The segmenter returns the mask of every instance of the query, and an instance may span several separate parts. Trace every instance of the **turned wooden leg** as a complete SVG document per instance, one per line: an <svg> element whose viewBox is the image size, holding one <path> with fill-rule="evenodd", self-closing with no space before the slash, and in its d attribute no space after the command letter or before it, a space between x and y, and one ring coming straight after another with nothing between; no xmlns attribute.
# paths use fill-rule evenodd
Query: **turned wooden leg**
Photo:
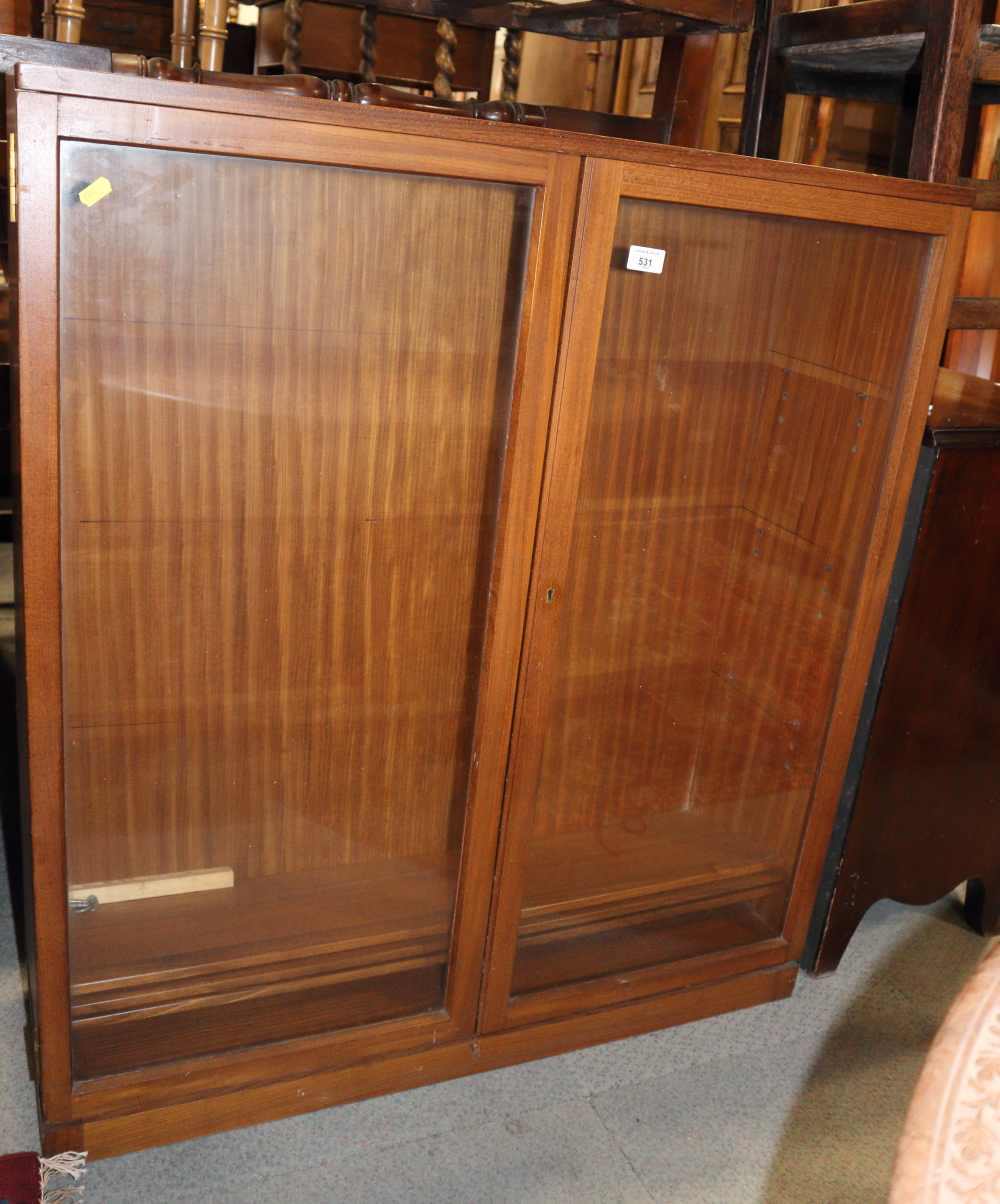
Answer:
<svg viewBox="0 0 1000 1204"><path fill-rule="evenodd" d="M435 78L433 89L435 97L439 99L452 99L452 82L455 72L453 53L457 43L457 36L452 22L443 18L438 21L437 30L440 41L435 57L438 73Z"/></svg>
<svg viewBox="0 0 1000 1204"><path fill-rule="evenodd" d="M197 0L174 0L173 11L173 26L170 40L172 60L178 67L187 68L193 67L196 42L195 33L197 6Z"/></svg>
<svg viewBox="0 0 1000 1204"><path fill-rule="evenodd" d="M299 74L301 69L301 59L302 51L299 36L303 21L299 0L285 0L284 5L285 22L284 27L284 36L285 48L282 60L282 66L284 74Z"/></svg>
<svg viewBox="0 0 1000 1204"><path fill-rule="evenodd" d="M55 25L54 0L43 0L43 5L41 19L44 40L55 40Z"/></svg>
<svg viewBox="0 0 1000 1204"><path fill-rule="evenodd" d="M199 32L199 61L202 69L215 72L222 71L229 0L205 0L201 26Z"/></svg>
<svg viewBox="0 0 1000 1204"><path fill-rule="evenodd" d="M360 21L362 33L360 41L361 59L359 70L362 82L369 83L374 83L376 79L375 68L377 55L376 48L377 39L376 20L378 13L377 7L367 6L362 8Z"/></svg>
<svg viewBox="0 0 1000 1204"><path fill-rule="evenodd" d="M55 23L55 40L61 42L79 44L85 11L81 0L57 0L54 7Z"/></svg>
<svg viewBox="0 0 1000 1204"><path fill-rule="evenodd" d="M502 83L500 99L507 101L516 101L518 87L523 39L523 35L520 31L508 30L505 37L504 46L504 60L502 66Z"/></svg>

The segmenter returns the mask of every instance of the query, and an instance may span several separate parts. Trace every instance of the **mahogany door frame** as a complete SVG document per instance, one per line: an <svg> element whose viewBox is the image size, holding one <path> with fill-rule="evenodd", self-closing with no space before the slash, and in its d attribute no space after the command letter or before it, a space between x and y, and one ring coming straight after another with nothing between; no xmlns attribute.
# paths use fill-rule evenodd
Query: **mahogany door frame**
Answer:
<svg viewBox="0 0 1000 1204"><path fill-rule="evenodd" d="M850 749L920 444L968 219L968 211L906 198L875 198L808 184L759 179L726 179L650 165L590 158L586 159L568 292L566 327L561 348L530 593L498 864L498 878L485 969L479 1027L484 1034L538 1023L797 959L801 952ZM619 199L625 197L921 233L934 237L914 325L895 432L887 457L881 507L877 511L831 720L801 842L782 936L754 944L572 985L549 988L512 1001L511 992L518 927L544 736L547 727L577 495Z"/></svg>
<svg viewBox="0 0 1000 1204"><path fill-rule="evenodd" d="M331 1068L365 1058L470 1037L475 1026L523 619L580 166L579 158L527 149L499 158L486 147L342 125L284 120L280 107L265 118L168 103L149 105L147 81L117 81L112 100L18 89L10 99L11 128L18 135L17 222L12 226L17 287L15 314L14 424L18 464L16 541L24 580L17 607L25 858L34 915L29 941L40 1056L39 1090L44 1120L51 1126L120 1110L150 1082L185 1073L185 1061L74 1085L71 1073L63 772L59 455L59 306L58 235L59 223L58 144L64 139L529 185L536 189L490 594L444 1011L194 1060L234 1084L287 1073L288 1061L304 1055L314 1067ZM200 99L206 90L186 85L184 91Z"/></svg>

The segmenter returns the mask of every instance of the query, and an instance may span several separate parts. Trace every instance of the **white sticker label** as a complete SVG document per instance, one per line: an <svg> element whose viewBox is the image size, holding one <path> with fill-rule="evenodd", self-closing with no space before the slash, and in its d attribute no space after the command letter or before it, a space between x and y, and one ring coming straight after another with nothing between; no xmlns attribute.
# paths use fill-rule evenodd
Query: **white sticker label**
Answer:
<svg viewBox="0 0 1000 1204"><path fill-rule="evenodd" d="M663 270L666 250L633 245L629 249L628 257L626 266L628 270L661 274Z"/></svg>

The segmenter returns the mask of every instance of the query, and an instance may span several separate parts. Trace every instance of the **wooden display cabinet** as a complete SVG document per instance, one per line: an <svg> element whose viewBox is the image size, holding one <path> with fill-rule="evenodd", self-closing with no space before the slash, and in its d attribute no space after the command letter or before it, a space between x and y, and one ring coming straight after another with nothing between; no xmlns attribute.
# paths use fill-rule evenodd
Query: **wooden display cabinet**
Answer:
<svg viewBox="0 0 1000 1204"><path fill-rule="evenodd" d="M15 247L20 650L34 1005L45 1149L86 1148L97 1158L537 1057L781 997L790 993L874 643L969 212L966 190L443 117L22 64L9 109L17 144Z"/></svg>

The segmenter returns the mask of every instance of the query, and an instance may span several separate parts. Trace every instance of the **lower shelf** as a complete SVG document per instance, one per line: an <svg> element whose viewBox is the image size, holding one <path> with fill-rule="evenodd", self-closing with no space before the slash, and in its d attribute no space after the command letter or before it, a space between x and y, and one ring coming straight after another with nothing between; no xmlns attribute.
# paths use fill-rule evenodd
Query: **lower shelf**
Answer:
<svg viewBox="0 0 1000 1204"><path fill-rule="evenodd" d="M455 886L455 870L441 858L425 857L242 880L229 889L103 905L96 912L70 916L71 1006L74 1076L80 1080L167 1061L416 1014L442 1007Z"/></svg>
<svg viewBox="0 0 1000 1204"><path fill-rule="evenodd" d="M425 856L242 880L230 888L113 903L70 917L73 1076L80 1081L197 1056L351 1028L443 1008L456 882L455 862ZM759 913L759 901L785 891L785 872L769 852L688 812L674 812L644 820L641 825L544 836L535 842L529 869L513 989L520 994L754 943L776 934Z"/></svg>
<svg viewBox="0 0 1000 1204"><path fill-rule="evenodd" d="M539 836L534 839L520 924L512 993L517 995L693 957L769 939L779 934L754 905L785 893L788 875L772 853L754 842L724 830L693 811L674 811L647 818L630 826Z"/></svg>
<svg viewBox="0 0 1000 1204"><path fill-rule="evenodd" d="M793 989L797 966L787 963L632 1001L621 1006L507 1032L484 1034L474 1042L464 1038L337 1067L323 1043L303 1049L262 1050L252 1058L224 1059L222 1067L212 1064L174 1074L159 1072L143 1080L141 1088L123 1095L117 1086L94 1083L74 1094L72 1123L43 1124L43 1151L47 1157L70 1149L88 1149L90 1159L99 1159L289 1116L562 1053L787 997Z"/></svg>

